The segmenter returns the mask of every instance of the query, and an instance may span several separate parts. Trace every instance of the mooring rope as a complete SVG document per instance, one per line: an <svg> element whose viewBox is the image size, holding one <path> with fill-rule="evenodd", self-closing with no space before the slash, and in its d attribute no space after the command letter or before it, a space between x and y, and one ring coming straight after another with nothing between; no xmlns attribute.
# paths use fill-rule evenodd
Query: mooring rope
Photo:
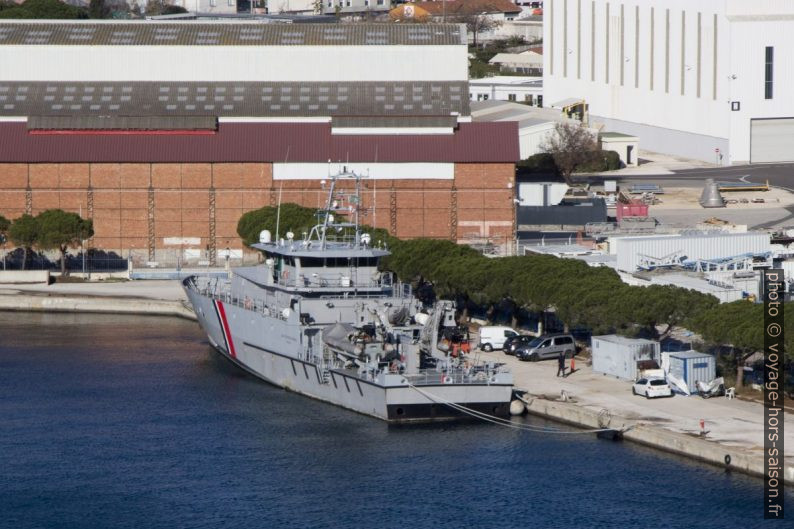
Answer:
<svg viewBox="0 0 794 529"><path fill-rule="evenodd" d="M625 432L633 427L630 427L618 430L613 428L588 429L572 431L558 430L560 429L545 427L539 427L530 425L515 423L511 421L490 415L447 400L409 383L410 387L429 399L437 403L445 405L460 412L478 419L498 425L519 430L528 431L539 433L562 434L584 434L608 431L616 431Z"/></svg>

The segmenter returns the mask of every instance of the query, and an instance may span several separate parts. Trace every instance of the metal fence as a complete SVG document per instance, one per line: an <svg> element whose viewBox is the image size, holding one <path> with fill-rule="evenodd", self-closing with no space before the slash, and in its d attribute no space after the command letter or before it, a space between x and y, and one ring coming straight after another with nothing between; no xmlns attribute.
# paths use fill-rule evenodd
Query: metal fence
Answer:
<svg viewBox="0 0 794 529"><path fill-rule="evenodd" d="M65 266L68 272L105 273L120 272L128 269L128 261L126 257L117 253L90 249L85 251L67 253ZM58 251L29 251L26 257L24 250L20 248L11 250L0 250L0 270L50 270L56 272L61 271L61 257Z"/></svg>
<svg viewBox="0 0 794 529"><path fill-rule="evenodd" d="M152 274L165 271L212 271L225 270L227 266L232 267L258 264L259 258L258 253L247 253L240 250L218 250L215 259L211 259L208 251L187 249L157 249L152 260L147 250L137 249L110 251L96 249L78 250L69 250L66 255L66 268L69 273L116 273L125 272L144 274L147 270ZM29 250L26 256L23 248L0 248L0 270L50 270L58 273L61 269L61 256L59 251L45 251Z"/></svg>

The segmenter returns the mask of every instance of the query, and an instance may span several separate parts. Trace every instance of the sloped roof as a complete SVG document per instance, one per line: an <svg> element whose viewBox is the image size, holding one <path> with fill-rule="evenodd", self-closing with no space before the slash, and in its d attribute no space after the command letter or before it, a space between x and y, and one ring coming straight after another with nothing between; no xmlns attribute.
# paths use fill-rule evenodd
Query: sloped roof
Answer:
<svg viewBox="0 0 794 529"><path fill-rule="evenodd" d="M431 25L406 25L382 23L342 24L264 24L256 22L215 22L193 21L167 22L143 21L0 21L0 45L52 45L175 46L221 46L372 45L452 45L465 43L465 33L459 24ZM506 0L486 0L491 2L510 2ZM466 0L480 2L485 0Z"/></svg>
<svg viewBox="0 0 794 529"><path fill-rule="evenodd" d="M529 66L543 67L543 56L530 52L528 53L497 53L488 63L493 64L506 63L511 64L519 64Z"/></svg>
<svg viewBox="0 0 794 529"><path fill-rule="evenodd" d="M497 13L521 13L521 8L509 0L451 0L447 2L438 1L420 2L414 4L434 16L439 16L443 15L446 6L446 14L449 16L462 16L474 14L486 13L490 14Z"/></svg>
<svg viewBox="0 0 794 529"><path fill-rule="evenodd" d="M7 163L89 163L270 162L326 162L330 160L346 160L352 162L396 162L513 163L519 159L518 135L516 123L463 123L451 134L420 134L390 135L386 134L334 135L330 123L219 123L217 132L210 134L110 134L94 131L76 131L72 134L28 133L26 122L0 122L0 160Z"/></svg>

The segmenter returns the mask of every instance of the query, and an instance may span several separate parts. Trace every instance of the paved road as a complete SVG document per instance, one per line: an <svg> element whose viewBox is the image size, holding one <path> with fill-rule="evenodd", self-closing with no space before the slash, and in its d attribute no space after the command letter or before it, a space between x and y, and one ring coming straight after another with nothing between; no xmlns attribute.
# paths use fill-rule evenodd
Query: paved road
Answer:
<svg viewBox="0 0 794 529"><path fill-rule="evenodd" d="M761 165L748 165L713 168L699 168L683 170L673 170L672 174L640 175L629 174L621 175L596 177L596 181L603 179L617 180L623 184L639 182L651 182L670 187L702 187L704 179L711 178L720 181L744 181L762 183L768 180L770 185L785 188L794 192L794 164L763 164Z"/></svg>

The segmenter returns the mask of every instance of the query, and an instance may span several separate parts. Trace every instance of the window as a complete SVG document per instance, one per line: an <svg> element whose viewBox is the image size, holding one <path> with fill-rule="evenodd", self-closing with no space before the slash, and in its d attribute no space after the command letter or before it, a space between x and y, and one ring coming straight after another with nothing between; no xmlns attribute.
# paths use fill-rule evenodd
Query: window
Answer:
<svg viewBox="0 0 794 529"><path fill-rule="evenodd" d="M236 4L236 0L227 0L227 5L230 6L235 6Z"/></svg>
<svg viewBox="0 0 794 529"><path fill-rule="evenodd" d="M766 47L765 52L765 99L769 100L773 99L773 71L774 47Z"/></svg>
<svg viewBox="0 0 794 529"><path fill-rule="evenodd" d="M483 100L488 100L489 98L488 94L484 94L483 96Z"/></svg>
<svg viewBox="0 0 794 529"><path fill-rule="evenodd" d="M211 7L215 7L217 2L217 0L210 0L210 5Z"/></svg>
<svg viewBox="0 0 794 529"><path fill-rule="evenodd" d="M573 342L572 338L570 337L560 337L555 339L555 345L561 345L572 344Z"/></svg>
<svg viewBox="0 0 794 529"><path fill-rule="evenodd" d="M381 5L380 6L384 5L385 0L377 0L377 5Z"/></svg>
<svg viewBox="0 0 794 529"><path fill-rule="evenodd" d="M515 336L517 336L517 333L514 332L509 330L506 330L502 332L504 332L504 336L505 338L509 338Z"/></svg>
<svg viewBox="0 0 794 529"><path fill-rule="evenodd" d="M516 101L516 95L514 94L508 94L508 101Z"/></svg>
<svg viewBox="0 0 794 529"><path fill-rule="evenodd" d="M540 348L545 348L550 346L551 344L551 340L545 340L540 346Z"/></svg>

